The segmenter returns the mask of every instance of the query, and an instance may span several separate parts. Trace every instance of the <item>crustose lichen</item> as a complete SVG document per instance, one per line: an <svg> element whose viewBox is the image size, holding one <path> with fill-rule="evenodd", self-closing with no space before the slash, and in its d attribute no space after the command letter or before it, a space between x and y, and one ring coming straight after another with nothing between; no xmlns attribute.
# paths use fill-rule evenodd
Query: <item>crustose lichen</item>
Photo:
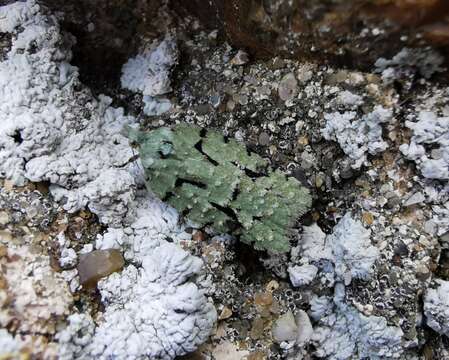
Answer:
<svg viewBox="0 0 449 360"><path fill-rule="evenodd" d="M138 144L141 159L146 175L146 183L149 189L192 221L202 226L212 226L218 233L231 231L240 235L240 239L260 250L266 249L276 252L287 252L290 247L288 235L291 227L297 218L305 213L311 207L311 197L308 190L294 178L289 178L279 170L271 170L267 161L256 154L248 152L245 147L232 139L226 139L219 133L185 125L179 125L172 129L164 127L148 132L140 132L130 129L130 138Z"/></svg>

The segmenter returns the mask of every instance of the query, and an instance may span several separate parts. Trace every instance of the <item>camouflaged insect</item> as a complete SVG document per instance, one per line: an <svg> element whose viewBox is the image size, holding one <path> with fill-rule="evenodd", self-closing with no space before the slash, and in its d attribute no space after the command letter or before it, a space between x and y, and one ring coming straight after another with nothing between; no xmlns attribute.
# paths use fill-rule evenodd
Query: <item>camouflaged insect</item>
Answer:
<svg viewBox="0 0 449 360"><path fill-rule="evenodd" d="M201 130L200 128L184 125L179 125L172 129L164 127L148 132L140 132L130 129L130 138L138 144L141 160L145 171L147 188L171 205L187 218L201 226L210 225L218 232L230 232L240 234L240 239L260 250L266 249L276 252L285 252L290 249L289 232L294 222L311 207L311 198L309 191L294 178L288 178L282 171L271 170L267 162L256 154L247 152L247 148L232 139L226 140L219 132Z"/></svg>

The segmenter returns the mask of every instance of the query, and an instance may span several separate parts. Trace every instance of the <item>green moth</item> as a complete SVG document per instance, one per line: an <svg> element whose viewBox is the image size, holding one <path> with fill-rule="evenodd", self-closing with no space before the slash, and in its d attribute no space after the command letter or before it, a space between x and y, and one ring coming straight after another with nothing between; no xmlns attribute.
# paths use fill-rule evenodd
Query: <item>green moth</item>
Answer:
<svg viewBox="0 0 449 360"><path fill-rule="evenodd" d="M294 222L311 207L311 196L307 188L303 187L295 178L288 177L283 172L271 169L267 161L254 153L249 153L245 146L232 139L227 139L220 133L186 125L177 125L172 129L164 127L147 132L141 132L130 129L129 136L132 141L138 144L141 161L145 171L147 188L175 208L184 216L200 226L211 226L218 232L232 232L239 235L242 242L253 245L256 250L269 250L275 252L286 252L290 250L289 233Z"/></svg>

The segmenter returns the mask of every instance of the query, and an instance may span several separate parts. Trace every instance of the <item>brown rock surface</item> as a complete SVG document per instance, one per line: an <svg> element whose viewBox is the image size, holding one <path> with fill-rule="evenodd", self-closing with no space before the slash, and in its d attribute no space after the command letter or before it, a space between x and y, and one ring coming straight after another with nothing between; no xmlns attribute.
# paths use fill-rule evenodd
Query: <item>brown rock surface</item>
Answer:
<svg viewBox="0 0 449 360"><path fill-rule="evenodd" d="M276 0L221 1L192 0L188 2L172 0L172 8L178 11L183 8L189 13L196 15L206 26L220 28L235 47L248 50L255 57L270 57L274 55L280 55L303 59L314 60L352 67L366 68L372 65L377 58L383 56L390 56L405 46L415 47L429 44L442 47L446 53L449 40L449 2L442 0L378 0L364 1L360 0L316 1L296 0L292 1Z"/></svg>
<svg viewBox="0 0 449 360"><path fill-rule="evenodd" d="M100 279L113 273L121 270L124 266L124 260L122 255L119 250L113 249L109 249L107 250L96 250L81 256L78 266L78 271L81 285L82 285L88 288L94 287Z"/></svg>
<svg viewBox="0 0 449 360"><path fill-rule="evenodd" d="M310 60L353 68L368 69L380 57L391 57L405 47L421 47L429 44L440 48L444 54L449 55L449 2L445 0L342 0L335 1L279 0L211 0L170 0L166 10L182 17L190 15L196 16L209 29L218 29L234 47L248 51L252 57L265 58L280 56ZM118 83L121 66L135 52L142 37L152 39L165 32L167 24L161 24L156 15L163 8L161 0L125 0L69 1L44 0L44 4L57 11L64 13L63 28L77 37L77 43L74 48L74 64L81 68L82 80L98 91L107 91L108 85ZM177 21L174 15L167 23Z"/></svg>

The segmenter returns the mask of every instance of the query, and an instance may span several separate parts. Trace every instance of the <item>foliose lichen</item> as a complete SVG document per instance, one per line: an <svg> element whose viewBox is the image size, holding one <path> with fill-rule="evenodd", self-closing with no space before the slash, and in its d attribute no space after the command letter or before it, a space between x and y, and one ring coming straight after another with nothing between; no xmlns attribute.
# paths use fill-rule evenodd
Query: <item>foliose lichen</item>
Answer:
<svg viewBox="0 0 449 360"><path fill-rule="evenodd" d="M345 301L345 288L343 283L337 283L334 290L334 296L330 298L325 296L321 297L314 297L311 301L310 316L316 321L312 341L316 347L315 355L320 358L336 360L345 359L387 359L404 358L401 340L404 334L400 326L389 325L386 319L381 316L366 316Z"/></svg>
<svg viewBox="0 0 449 360"><path fill-rule="evenodd" d="M71 305L74 300L70 292L78 289L77 269L56 273L50 266L50 258L24 243L10 249L0 262L6 266L5 280L8 285L0 296L0 307L6 311L0 315L0 325L15 323L16 334L5 335L0 332L0 358L7 352L8 356L27 346L36 358L86 359L134 358L171 359L194 350L208 338L216 320L216 311L205 295L197 275L201 269L201 261L174 245L183 233L177 225L177 213L143 190L143 173L127 138L120 133L124 125L138 122L133 116L125 115L124 110L110 107L111 99L101 95L95 99L89 89L80 83L78 69L68 64L71 59L70 41L64 42L66 35L61 31L56 17L50 14L34 0L16 2L0 7L0 32L9 33L12 39L11 48L0 63L0 94L4 100L0 106L0 177L6 177L17 185L24 185L28 181L45 181L49 183L53 201L72 213L86 207L108 228L97 241L97 250L116 249L124 252L129 264L119 276L103 278L98 287L104 309L93 321L87 308L78 313ZM62 266L74 266L78 254L59 236ZM154 272L155 259L165 263L163 272ZM32 216L31 223L49 220L38 213ZM54 336L55 341L41 346L46 339ZM16 314L20 315L20 328L16 326ZM121 284L133 284L132 288L123 288ZM63 326L69 313L68 326ZM170 245L167 238L175 243Z"/></svg>
<svg viewBox="0 0 449 360"><path fill-rule="evenodd" d="M431 288L428 288L424 296L424 313L427 325L437 332L443 335L449 335L449 282L441 279L435 279Z"/></svg>
<svg viewBox="0 0 449 360"><path fill-rule="evenodd" d="M271 170L267 161L256 154L249 153L243 145L232 139L226 139L220 133L186 125L178 125L172 129L164 127L148 132L130 131L130 138L139 144L141 161L146 172L146 184L149 189L192 221L202 226L210 225L216 232L227 232L233 229L243 242L253 245L258 250L264 249L276 252L285 252L290 249L288 233L295 220L306 212L311 207L311 197L308 190L297 181L278 170Z"/></svg>

